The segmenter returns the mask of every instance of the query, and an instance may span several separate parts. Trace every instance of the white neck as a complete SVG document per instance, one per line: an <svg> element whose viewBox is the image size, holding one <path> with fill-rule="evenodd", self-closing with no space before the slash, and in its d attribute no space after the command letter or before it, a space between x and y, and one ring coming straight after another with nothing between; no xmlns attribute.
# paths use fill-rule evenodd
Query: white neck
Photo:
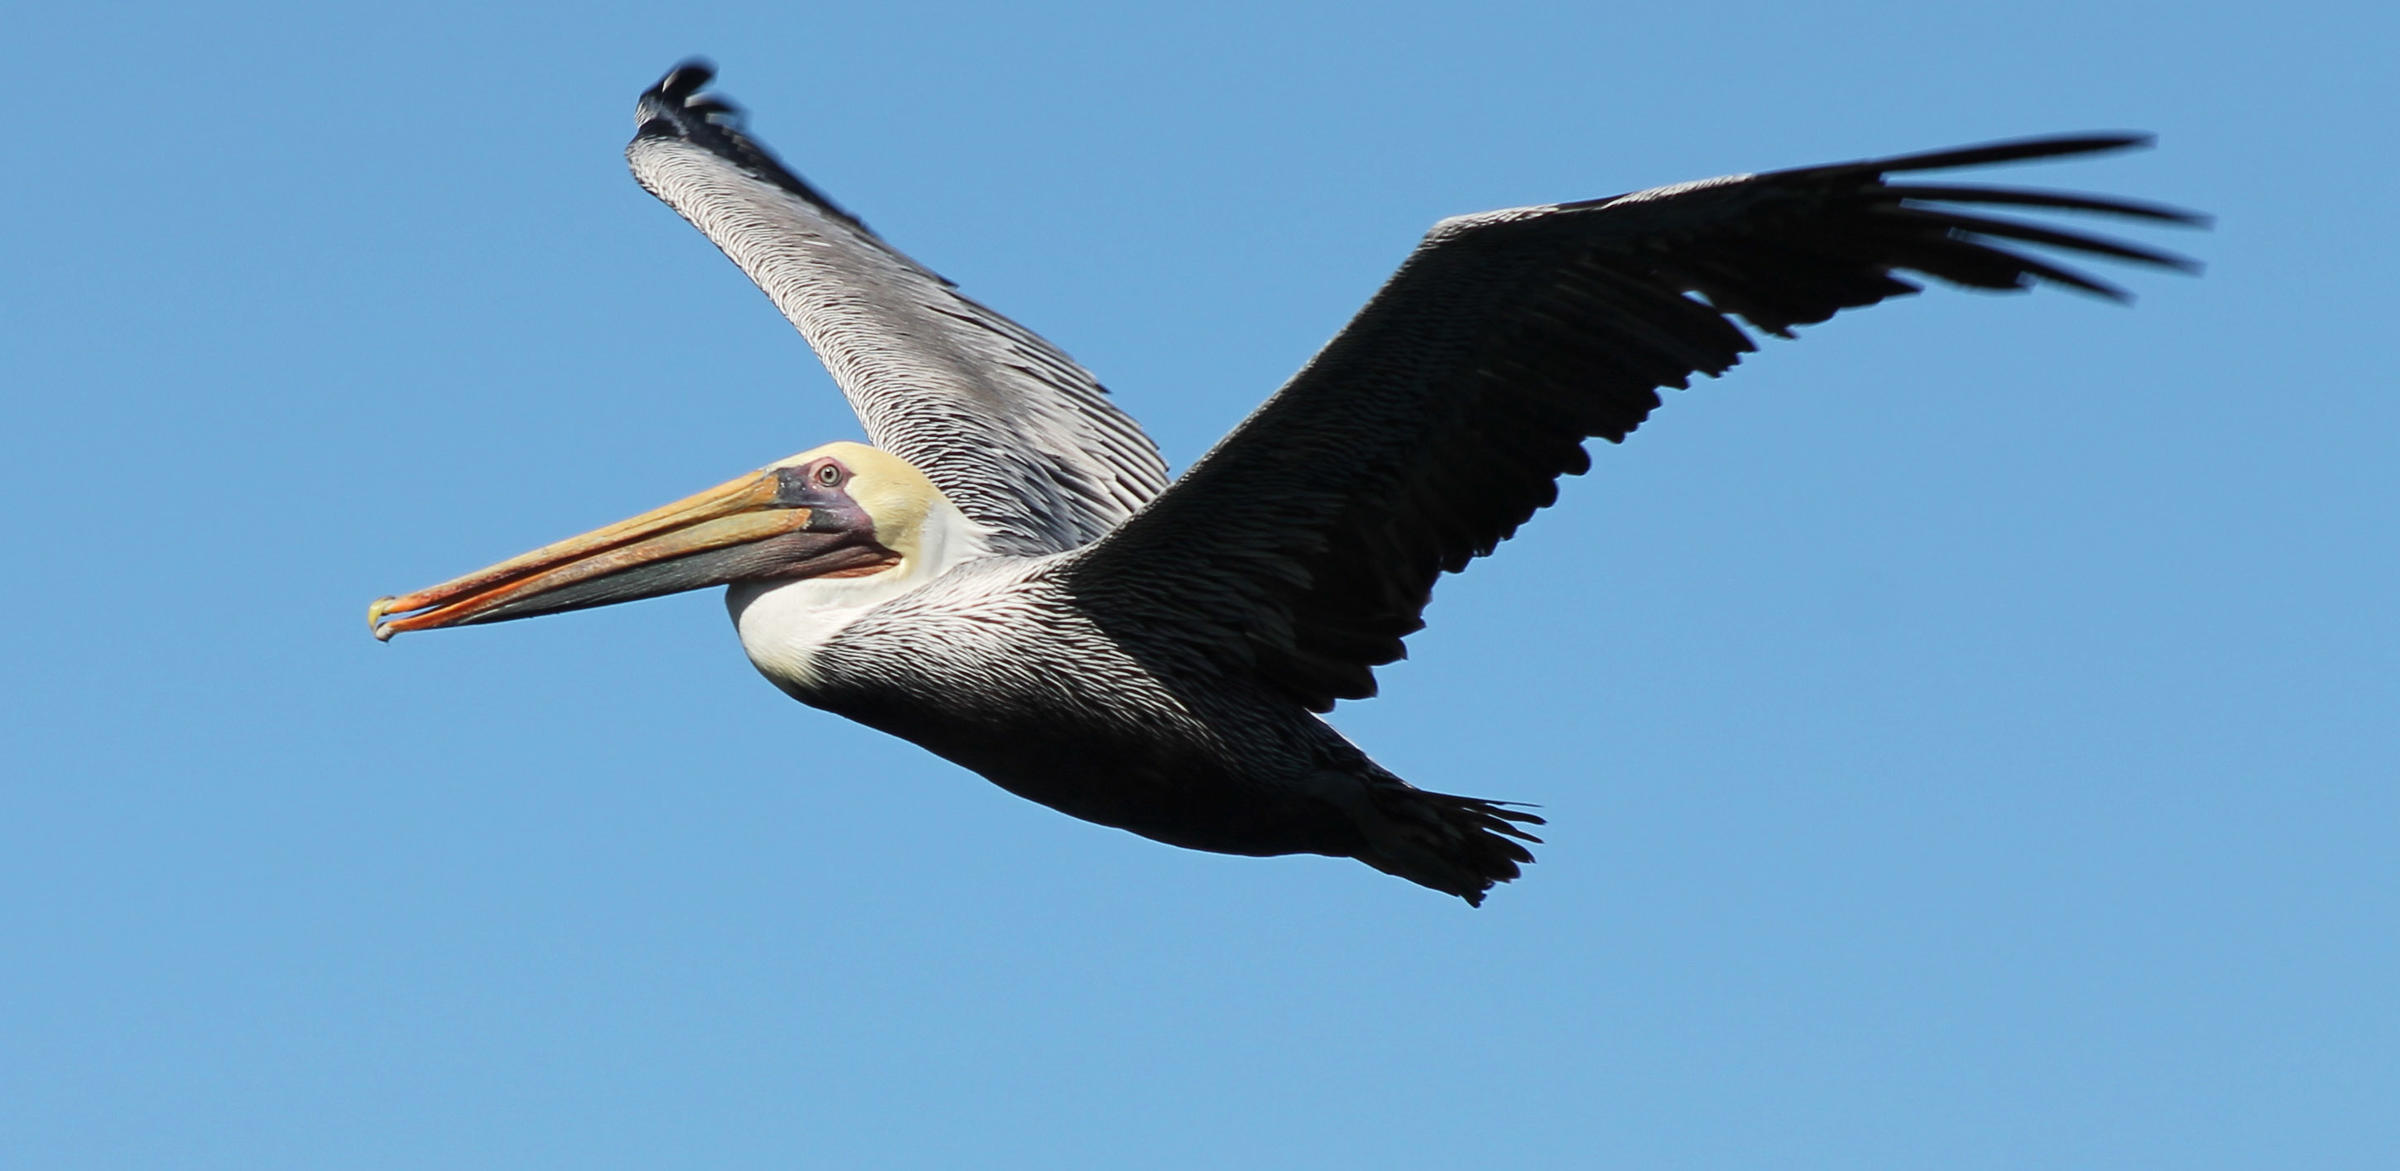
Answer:
<svg viewBox="0 0 2400 1171"><path fill-rule="evenodd" d="M821 646L872 609L927 586L955 566L990 555L983 530L937 493L916 531L913 551L905 551L898 565L866 576L733 583L726 594L727 606L747 655L762 674L788 691L805 688L815 679L814 661Z"/></svg>

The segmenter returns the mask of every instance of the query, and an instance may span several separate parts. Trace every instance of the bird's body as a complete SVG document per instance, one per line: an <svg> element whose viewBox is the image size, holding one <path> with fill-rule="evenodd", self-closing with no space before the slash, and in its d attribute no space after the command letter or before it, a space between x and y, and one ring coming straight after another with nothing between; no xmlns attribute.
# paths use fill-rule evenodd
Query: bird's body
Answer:
<svg viewBox="0 0 2400 1171"><path fill-rule="evenodd" d="M1286 701L1209 674L1202 663L1178 665L1149 648L1128 647L1082 617L1050 569L1062 554L1031 562L989 561L952 572L937 586L904 596L859 617L824 644L805 675L770 669L768 674L793 697L916 743L1023 796L1074 816L1186 847L1238 854L1355 853L1360 834L1340 810L1364 781L1379 772L1318 718ZM748 647L755 624L740 590L731 599Z"/></svg>
<svg viewBox="0 0 2400 1171"><path fill-rule="evenodd" d="M1500 863L1531 860L1504 832L1511 820L1532 820L1486 802L1421 792L1375 764L1321 719L1255 679L1227 673L1156 626L1105 630L1072 592L1076 551L1018 558L992 554L983 533L928 483L930 506L916 542L922 562L882 575L736 583L726 601L746 653L761 673L794 698L917 744L1019 795L1079 818L1188 848L1247 855L1310 853L1350 856L1439 888L1479 894ZM839 443L828 448L851 465L905 478L911 471L871 449Z"/></svg>
<svg viewBox="0 0 2400 1171"><path fill-rule="evenodd" d="M2048 281L2117 296L2090 278L2002 245L2028 243L2160 265L2186 262L2125 244L1933 206L1996 204L2186 222L2196 217L2148 205L2041 191L1887 184L1886 174L2114 149L2131 136L2039 140L1678 185L1615 198L1465 216L1439 223L1375 299L1291 382L1171 488L1155 448L1090 375L1053 347L892 249L748 139L729 105L701 92L710 72L687 64L641 97L629 158L641 183L699 227L758 282L824 358L875 442L820 447L684 501L371 609L378 634L542 614L720 583L751 662L793 698L901 737L1053 809L1180 846L1233 854L1343 855L1472 902L1519 873L1536 817L1504 803L1423 791L1380 768L1316 714L1374 691L1372 668L1399 658L1438 577L1487 553L1555 495L1555 477L1586 470L1585 438L1621 439L1692 373L1721 374L1753 347L1732 316L1773 333L1913 290L1896 268L1994 290Z"/></svg>

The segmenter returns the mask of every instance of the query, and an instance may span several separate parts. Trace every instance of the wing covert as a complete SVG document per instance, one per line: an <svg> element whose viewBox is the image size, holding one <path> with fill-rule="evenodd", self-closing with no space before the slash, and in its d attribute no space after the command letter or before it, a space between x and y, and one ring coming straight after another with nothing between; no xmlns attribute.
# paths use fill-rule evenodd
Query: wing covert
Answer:
<svg viewBox="0 0 2400 1171"><path fill-rule="evenodd" d="M1078 547L1110 530L1165 487L1165 469L1155 446L1088 372L1039 336L957 291L949 282L900 253L785 167L744 132L736 106L702 90L714 75L707 64L687 61L642 95L627 160L640 184L700 229L766 293L815 350L863 423L871 443L913 462L968 515L991 530L995 553L1033 555Z"/></svg>

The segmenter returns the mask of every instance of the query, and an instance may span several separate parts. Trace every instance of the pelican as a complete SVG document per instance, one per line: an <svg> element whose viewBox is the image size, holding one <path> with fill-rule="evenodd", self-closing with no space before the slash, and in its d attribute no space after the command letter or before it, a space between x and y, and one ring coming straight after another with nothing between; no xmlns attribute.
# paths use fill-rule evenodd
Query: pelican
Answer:
<svg viewBox="0 0 2400 1171"><path fill-rule="evenodd" d="M749 661L790 697L913 742L1022 796L1073 816L1190 849L1256 856L1308 853L1347 858L1475 904L1530 863L1538 817L1521 804L1422 790L1384 769L1319 718L1339 701L1375 694L1374 668L1400 659L1438 577L1487 554L1556 496L1556 478L1588 470L1587 438L1619 442L1694 374L1721 375L1755 347L1742 323L1775 336L1919 289L1903 272L1988 291L2050 283L2121 301L2125 292L2026 249L2035 246L2189 271L2195 263L2166 252L1974 210L1982 205L2195 225L2202 217L2163 206L2078 194L1919 182L1916 173L2145 146L2140 134L2050 137L1691 182L1602 198L1443 219L1356 317L1242 424L1171 485L1157 448L1084 367L887 244L749 137L738 107L708 91L712 66L680 64L639 98L628 159L635 178L725 252L798 328L852 405L872 443L832 442L650 512L370 607L374 636L522 618L719 585Z"/></svg>

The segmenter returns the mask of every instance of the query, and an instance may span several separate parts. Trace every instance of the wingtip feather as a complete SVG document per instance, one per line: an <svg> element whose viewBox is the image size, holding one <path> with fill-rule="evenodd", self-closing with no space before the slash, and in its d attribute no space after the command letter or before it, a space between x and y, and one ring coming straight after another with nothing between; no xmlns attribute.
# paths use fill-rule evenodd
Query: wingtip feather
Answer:
<svg viewBox="0 0 2400 1171"><path fill-rule="evenodd" d="M1988 165L2027 160L2057 158L2130 149L2145 149L2155 145L2155 135L2145 132L2118 131L2023 138L1889 157L1861 165L1883 172L1936 170Z"/></svg>
<svg viewBox="0 0 2400 1171"><path fill-rule="evenodd" d="M653 94L665 100L681 103L706 86L716 75L716 66L706 58L692 57L680 62L669 70L652 89Z"/></svg>

